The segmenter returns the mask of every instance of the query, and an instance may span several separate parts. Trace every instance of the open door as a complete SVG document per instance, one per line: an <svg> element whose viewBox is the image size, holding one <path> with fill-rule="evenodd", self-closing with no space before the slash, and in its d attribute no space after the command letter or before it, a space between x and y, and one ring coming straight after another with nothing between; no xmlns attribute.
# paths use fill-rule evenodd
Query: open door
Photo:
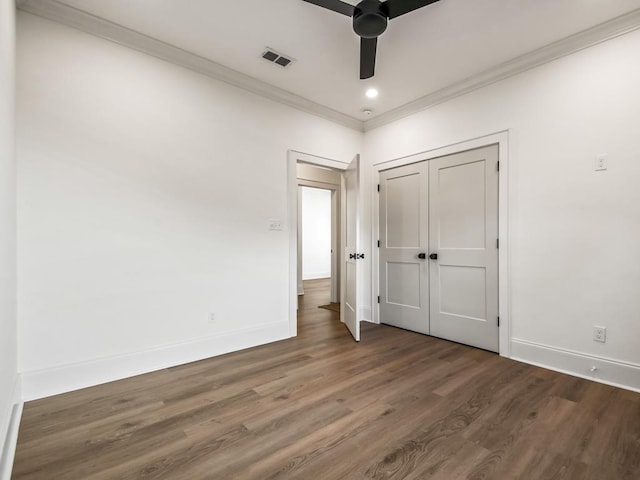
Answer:
<svg viewBox="0 0 640 480"><path fill-rule="evenodd" d="M343 197L344 213L344 231L343 279L342 283L343 291L341 298L341 318L356 341L360 341L360 327L358 305L358 292L357 287L360 276L360 264L364 256L359 249L359 232L358 199L360 178L359 165L359 155L356 156L344 173L344 193Z"/></svg>

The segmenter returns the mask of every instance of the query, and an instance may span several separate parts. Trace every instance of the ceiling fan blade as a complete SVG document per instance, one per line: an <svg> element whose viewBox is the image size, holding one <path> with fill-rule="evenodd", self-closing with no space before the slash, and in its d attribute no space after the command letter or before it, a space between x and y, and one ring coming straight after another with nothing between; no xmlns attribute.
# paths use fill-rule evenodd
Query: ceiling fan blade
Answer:
<svg viewBox="0 0 640 480"><path fill-rule="evenodd" d="M347 3L343 2L339 0L302 0L316 5L350 17L352 17L354 13L355 7Z"/></svg>
<svg viewBox="0 0 640 480"><path fill-rule="evenodd" d="M389 19L392 19L436 2L440 0L388 0L382 4L386 6Z"/></svg>
<svg viewBox="0 0 640 480"><path fill-rule="evenodd" d="M375 72L375 67L377 44L377 38L361 38L360 74L360 79L367 79L373 77Z"/></svg>

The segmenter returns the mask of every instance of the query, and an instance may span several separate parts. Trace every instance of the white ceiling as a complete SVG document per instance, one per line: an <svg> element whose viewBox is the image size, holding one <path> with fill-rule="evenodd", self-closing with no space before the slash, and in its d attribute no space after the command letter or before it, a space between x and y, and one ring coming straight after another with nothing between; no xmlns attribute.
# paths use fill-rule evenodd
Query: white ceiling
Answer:
<svg viewBox="0 0 640 480"><path fill-rule="evenodd" d="M185 50L355 118L364 119L362 109L369 108L379 115L495 67L500 64L619 16L640 8L640 0L444 0L390 21L388 30L379 38L375 78L359 81L359 39L352 30L351 20L347 17L299 0L57 0L59 2ZM261 54L266 45L297 60L289 68L283 69L262 59ZM380 92L378 99L370 100L363 95L367 86L376 86Z"/></svg>

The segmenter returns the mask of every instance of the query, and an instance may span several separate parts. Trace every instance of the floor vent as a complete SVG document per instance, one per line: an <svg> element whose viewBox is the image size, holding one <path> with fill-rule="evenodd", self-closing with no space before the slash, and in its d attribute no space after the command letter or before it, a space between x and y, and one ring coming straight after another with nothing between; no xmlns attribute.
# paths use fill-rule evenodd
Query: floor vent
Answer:
<svg viewBox="0 0 640 480"><path fill-rule="evenodd" d="M262 57L270 62L278 65L284 68L288 67L294 60L287 56L283 55L272 49L267 46L265 50L262 54Z"/></svg>

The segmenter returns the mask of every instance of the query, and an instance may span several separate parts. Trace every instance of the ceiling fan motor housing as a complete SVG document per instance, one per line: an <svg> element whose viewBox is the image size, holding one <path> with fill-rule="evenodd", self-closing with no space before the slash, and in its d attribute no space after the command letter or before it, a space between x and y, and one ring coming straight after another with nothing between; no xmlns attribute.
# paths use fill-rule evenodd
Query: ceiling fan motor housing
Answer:
<svg viewBox="0 0 640 480"><path fill-rule="evenodd" d="M376 38L386 30L388 22L388 15L383 3L378 0L364 0L355 7L353 18L353 28L356 34L363 38Z"/></svg>

